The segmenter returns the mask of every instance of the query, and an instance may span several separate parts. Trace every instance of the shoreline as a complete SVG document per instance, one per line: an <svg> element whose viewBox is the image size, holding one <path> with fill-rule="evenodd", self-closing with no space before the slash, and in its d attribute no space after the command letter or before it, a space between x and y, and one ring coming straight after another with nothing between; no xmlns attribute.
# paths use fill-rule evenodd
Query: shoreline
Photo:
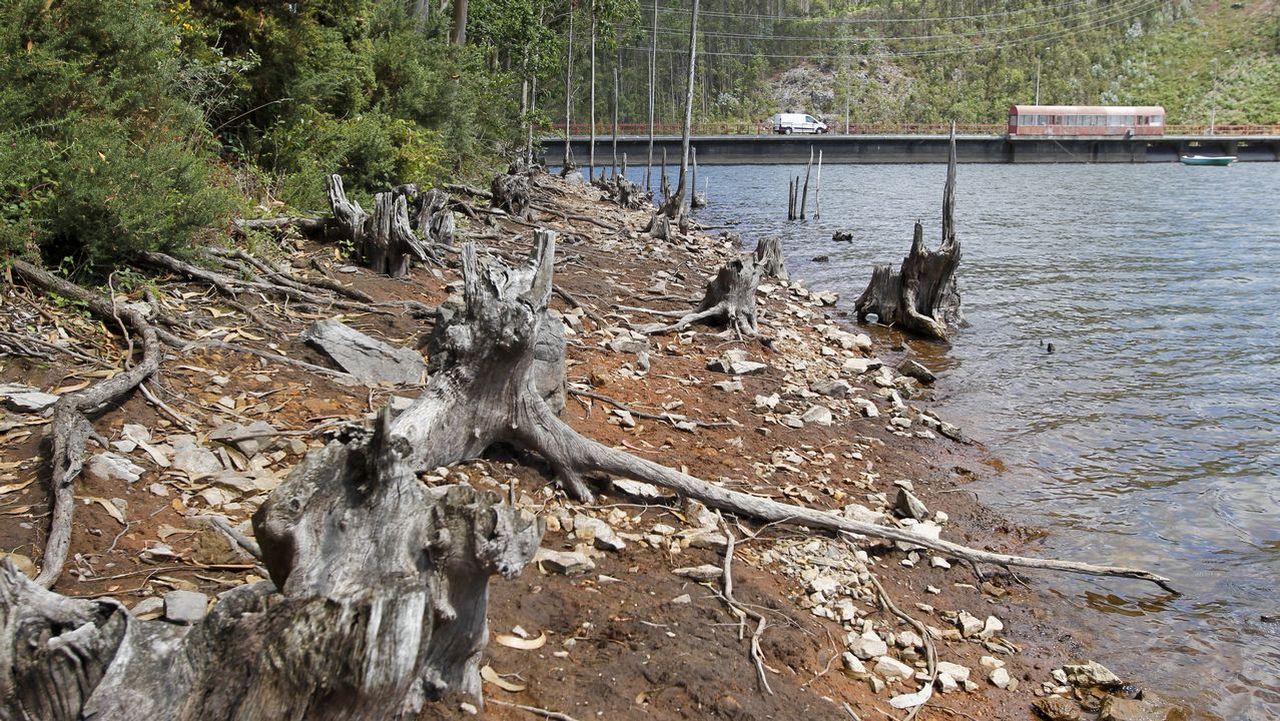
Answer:
<svg viewBox="0 0 1280 721"><path fill-rule="evenodd" d="M966 569L931 564L882 542L853 547L785 526L744 522L725 527L696 506L617 484L594 506L579 506L550 491L541 461L503 450L427 476L428 482L464 480L499 491L514 490L519 504L549 518L544 548L584 557L594 568L570 576L534 563L517 579L493 584L489 610L493 634L546 633L546 645L532 652L491 642L485 657L497 672L518 672L526 691L510 693L486 685L490 698L562 711L581 719L591 710L617 717L789 717L848 718L843 702L867 719L889 709L889 700L920 687L913 662L924 656L906 624L881 608L863 578L873 570L897 606L937 633L939 660L965 666L976 690L938 693L918 718L973 714L985 719L1028 719L1031 703L1063 662L1086 662L1086 647L1041 626L1054 615L1050 600L998 573L978 582ZM927 507L921 520L938 524L945 538L1001 550L1025 548L1036 535L955 491L982 472L981 450L938 437L939 425L907 404L891 422L895 403L880 391L906 392L911 385L874 368L867 342L826 315L826 300L798 283L762 282L761 323L771 345L718 338L714 329L643 338L630 329L649 318L619 315L615 304L686 310L714 269L735 251L731 240L703 235L664 244L639 235L648 213L618 209L586 191L543 178L548 199L561 209L538 223L564 232L555 282L583 308L557 298L553 305L567 327L569 383L655 417L647 418L582 394L569 398L565 419L586 435L730 487L833 510L855 502L892 509L903 480ZM165 365L190 388L166 388L187 418L205 414L190 435L136 396L101 418L98 427L141 471L137 480L85 478L76 493L95 502L78 506L72 552L88 560L65 574L55 589L71 595L112 594L135 606L165 587L213 592L254 575L251 569L220 576L208 568L244 562L217 532L197 525L193 516L217 512L238 525L316 439L304 434L320 420L360 420L383 399L414 396L413 388L347 388L320 376L227 353L201 351ZM230 416L260 417L300 436L267 445L261 465L240 488L164 467L146 447L179 446L178 436L192 435L195 449L213 447L208 435ZM738 598L772 619L759 642L774 694L764 692L734 616L709 586L671 571L722 562L726 527L738 538L734 570ZM303 268L310 259L377 298L411 299L438 306L457 273L417 268L407 283L344 270L326 246L299 242L288 257ZM38 561L46 492L34 481L3 500L11 508L0 528L3 549ZM411 346L425 328L415 318L349 314L350 321L392 343ZM528 231L497 220L493 227L469 222L462 234L506 253L525 253ZM10 362L0 376L56 391L69 385L67 367ZM30 433L7 445L0 462L11 463L16 484L36 480L39 433ZM707 362L736 347L768 367L737 377L708 371ZM290 354L319 364L327 360L293 339L300 317L275 342ZM898 650L847 661L850 633L864 650L874 639ZM245 342L271 342L242 317L222 323ZM873 691L895 667L876 658L906 658L911 675ZM689 430L662 418L673 415L735 426ZM993 686L983 656L1004 662L1007 690ZM484 714L492 719L527 718L524 713L492 703ZM435 704L423 716L465 717L457 704ZM141 441L124 424L142 424L152 437ZM601 537L613 534L619 550L599 550ZM962 612L987 622L970 634ZM229 415L213 408L225 397L232 401ZM1030 589L1044 586L1048 577L1037 573ZM108 503L127 519L123 530ZM601 221L619 230L605 235Z"/></svg>

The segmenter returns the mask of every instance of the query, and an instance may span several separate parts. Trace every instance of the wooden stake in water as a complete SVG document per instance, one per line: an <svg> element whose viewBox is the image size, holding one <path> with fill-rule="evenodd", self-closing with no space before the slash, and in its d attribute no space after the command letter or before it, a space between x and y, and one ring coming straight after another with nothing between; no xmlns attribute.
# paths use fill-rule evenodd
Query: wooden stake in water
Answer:
<svg viewBox="0 0 1280 721"><path fill-rule="evenodd" d="M801 220L806 219L807 196L808 192L810 177L810 173L812 168L814 151L811 145L811 155L806 170L801 198L800 211L799 216Z"/></svg>
<svg viewBox="0 0 1280 721"><path fill-rule="evenodd" d="M822 160L822 151L818 150L818 161L815 185L815 219L820 219L820 204L821 182Z"/></svg>

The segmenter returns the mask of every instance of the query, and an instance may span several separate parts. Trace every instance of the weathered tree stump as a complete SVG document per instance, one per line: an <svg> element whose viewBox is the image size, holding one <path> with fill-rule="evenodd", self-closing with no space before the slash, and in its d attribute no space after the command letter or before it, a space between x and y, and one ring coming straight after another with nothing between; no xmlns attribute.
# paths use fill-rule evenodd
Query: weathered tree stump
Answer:
<svg viewBox="0 0 1280 721"><path fill-rule="evenodd" d="M524 220L529 218L531 202L531 183L527 174L499 174L494 177L491 183L492 207L502 210L514 217Z"/></svg>
<svg viewBox="0 0 1280 721"><path fill-rule="evenodd" d="M960 246L954 230L956 163L955 128L953 123L951 134L950 151L942 213L942 242L937 250L929 250L924 243L922 225L917 221L910 252L896 272L889 264L874 267L870 282L855 304L858 319L863 322L873 313L881 323L898 327L908 332L934 339L947 340L949 328L964 324L955 274L960 260Z"/></svg>
<svg viewBox="0 0 1280 721"><path fill-rule="evenodd" d="M415 231L422 238L434 244L452 247L454 243L456 224L452 211L449 206L449 195L440 189L433 189L420 195L413 214Z"/></svg>
<svg viewBox="0 0 1280 721"><path fill-rule="evenodd" d="M376 272L396 277L407 275L413 256L422 261L441 262L434 251L414 234L409 218L408 208L411 201L418 198L418 187L412 184L398 186L390 191L375 195L374 215L369 216L358 203L346 196L340 175L334 174L326 177L330 205L339 236L349 241L367 266Z"/></svg>
<svg viewBox="0 0 1280 721"><path fill-rule="evenodd" d="M672 324L651 324L638 329L641 333L656 334L681 331L698 322L713 322L722 323L735 331L739 337L758 335L758 324L756 295L763 268L752 254L741 254L720 268L715 278L708 283L702 300L692 312L663 311L625 306L618 306L622 310L634 310L678 319Z"/></svg>
<svg viewBox="0 0 1280 721"><path fill-rule="evenodd" d="M769 236L759 240L754 254L757 263L761 268L762 276L782 280L789 280L789 275L786 268L780 238L776 236Z"/></svg>

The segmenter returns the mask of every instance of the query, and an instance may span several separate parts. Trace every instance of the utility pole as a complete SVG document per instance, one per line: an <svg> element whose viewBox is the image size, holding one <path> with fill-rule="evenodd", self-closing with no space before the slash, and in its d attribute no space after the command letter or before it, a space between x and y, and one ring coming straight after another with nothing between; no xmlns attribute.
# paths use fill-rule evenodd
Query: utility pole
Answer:
<svg viewBox="0 0 1280 721"><path fill-rule="evenodd" d="M658 8L658 0L653 0L653 15L652 34L649 61L648 116L649 125L648 152L645 175L645 192L651 192L651 169L653 158L655 107L656 57Z"/></svg>

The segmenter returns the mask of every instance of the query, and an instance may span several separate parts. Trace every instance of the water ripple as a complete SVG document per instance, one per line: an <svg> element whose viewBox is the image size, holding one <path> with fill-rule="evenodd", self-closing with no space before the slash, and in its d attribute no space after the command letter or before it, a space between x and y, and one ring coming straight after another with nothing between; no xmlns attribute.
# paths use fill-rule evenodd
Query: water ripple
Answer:
<svg viewBox="0 0 1280 721"><path fill-rule="evenodd" d="M1053 579L1086 614L1102 614L1109 629L1102 651L1118 665L1170 689L1186 689L1198 707L1223 719L1280 718L1280 624L1261 622L1261 615L1280 614L1273 584L1280 575L1280 218L1280 165L1248 164L1225 169L1177 166L961 166L956 213L964 251L960 279L969 327L948 351L919 347L942 372L938 409L990 445L1006 464L1004 473L983 486L984 499L1011 514L1052 528L1046 551L1067 557L1150 566L1180 581L1188 595L1176 598L1136 595L1144 588L1110 582ZM803 223L784 222L786 179L804 171L794 166L706 167L711 189L707 220L737 224L747 236L781 235L793 273L849 299L859 294L874 262L898 262L909 244L913 220L926 220L926 238L934 238L945 168L938 166L828 166L823 173L822 217ZM831 243L835 229L853 232L854 243ZM1055 354L1045 354L1040 342L1054 342Z"/></svg>

